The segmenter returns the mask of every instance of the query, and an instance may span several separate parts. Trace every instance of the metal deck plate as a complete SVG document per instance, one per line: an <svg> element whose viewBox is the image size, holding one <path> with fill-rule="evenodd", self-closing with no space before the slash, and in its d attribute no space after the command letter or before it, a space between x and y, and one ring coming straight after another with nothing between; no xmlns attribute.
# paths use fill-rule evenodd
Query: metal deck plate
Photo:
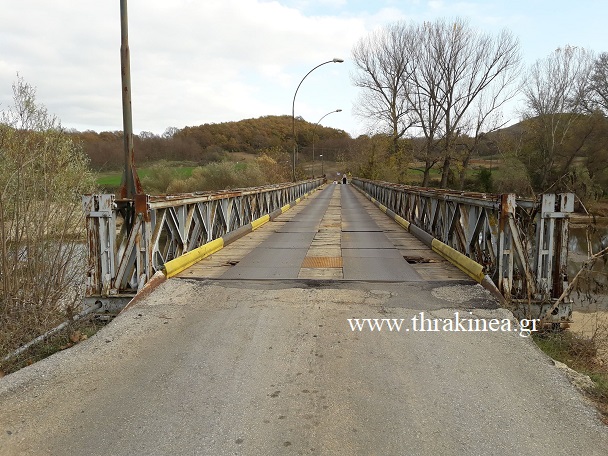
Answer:
<svg viewBox="0 0 608 456"><path fill-rule="evenodd" d="M315 225L313 226L309 226L303 225L305 226L285 226L281 228L276 230L276 233L316 233L319 231L319 227Z"/></svg>
<svg viewBox="0 0 608 456"><path fill-rule="evenodd" d="M379 232L383 231L376 223L371 220L369 221L362 222L344 221L342 224L342 232Z"/></svg>
<svg viewBox="0 0 608 456"><path fill-rule="evenodd" d="M353 257L344 257L343 273L345 280L356 280L363 281L368 280L391 281L422 281L421 277L412 266L407 263L404 259L378 258L366 258L363 262L361 258Z"/></svg>
<svg viewBox="0 0 608 456"><path fill-rule="evenodd" d="M299 265L295 267L288 268L264 267L257 266L253 267L236 267L229 270L220 276L220 279L243 279L254 280L277 279L297 279L299 274L300 269Z"/></svg>
<svg viewBox="0 0 608 456"><path fill-rule="evenodd" d="M246 267L299 267L308 250L307 248L301 249L278 249L255 249L248 254L235 266L235 268Z"/></svg>
<svg viewBox="0 0 608 456"><path fill-rule="evenodd" d="M393 243L389 241L385 234L381 232L342 232L342 247L346 249L394 249L395 247Z"/></svg>
<svg viewBox="0 0 608 456"><path fill-rule="evenodd" d="M397 260L404 259L402 254L398 250L394 249L377 249L379 250L371 249L342 249L342 256L352 258L376 258L393 259Z"/></svg>
<svg viewBox="0 0 608 456"><path fill-rule="evenodd" d="M259 247L259 249L292 249L303 248L308 249L317 231L313 232L278 232L268 239L263 242Z"/></svg>

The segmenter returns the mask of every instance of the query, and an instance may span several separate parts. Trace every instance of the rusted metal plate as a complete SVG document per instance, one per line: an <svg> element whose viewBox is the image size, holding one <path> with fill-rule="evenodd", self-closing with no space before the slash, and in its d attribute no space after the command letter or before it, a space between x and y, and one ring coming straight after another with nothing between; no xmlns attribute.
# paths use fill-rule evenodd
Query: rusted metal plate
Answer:
<svg viewBox="0 0 608 456"><path fill-rule="evenodd" d="M342 268L343 264L343 261L342 257L314 257L310 256L306 257L302 263L302 268Z"/></svg>

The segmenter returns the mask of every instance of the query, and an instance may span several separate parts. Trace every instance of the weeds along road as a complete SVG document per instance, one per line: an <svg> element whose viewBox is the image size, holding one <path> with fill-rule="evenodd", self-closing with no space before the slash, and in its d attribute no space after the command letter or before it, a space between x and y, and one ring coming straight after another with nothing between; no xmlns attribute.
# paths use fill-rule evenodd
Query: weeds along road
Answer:
<svg viewBox="0 0 608 456"><path fill-rule="evenodd" d="M509 312L496 308L475 285L428 283L344 283L312 287L309 282L274 282L171 279L85 342L0 380L0 455L158 455L175 454L208 455L277 455L300 454L331 455L538 455L606 455L608 434L593 410L530 340L515 332L414 332L412 318L453 319L457 309L465 316L488 320L509 318ZM404 319L401 331L351 330L352 318Z"/></svg>

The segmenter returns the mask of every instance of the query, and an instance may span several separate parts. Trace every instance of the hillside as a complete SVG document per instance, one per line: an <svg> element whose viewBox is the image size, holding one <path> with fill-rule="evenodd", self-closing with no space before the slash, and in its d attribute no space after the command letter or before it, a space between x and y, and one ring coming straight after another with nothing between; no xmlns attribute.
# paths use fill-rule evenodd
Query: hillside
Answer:
<svg viewBox="0 0 608 456"><path fill-rule="evenodd" d="M161 136L146 132L135 136L134 145L136 163L151 163L160 160L185 161L196 163L201 165L226 158L226 153L234 152L253 154L282 152L290 152L293 147L291 116L265 116L255 119L247 119L236 122L229 122L186 127L182 129L169 129ZM87 131L70 133L81 141L93 168L98 171L120 169L123 165L123 139L122 132L100 132ZM312 146L314 136L315 145L320 149L348 148L353 140L346 132L310 123L298 117L295 122L296 134L299 146L303 151Z"/></svg>

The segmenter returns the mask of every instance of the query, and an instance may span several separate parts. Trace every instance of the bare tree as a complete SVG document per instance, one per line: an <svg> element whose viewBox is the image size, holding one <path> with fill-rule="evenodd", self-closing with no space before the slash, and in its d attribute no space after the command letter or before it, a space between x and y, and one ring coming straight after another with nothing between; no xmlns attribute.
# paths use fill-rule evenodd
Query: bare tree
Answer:
<svg viewBox="0 0 608 456"><path fill-rule="evenodd" d="M412 125L409 113L410 107L403 93L403 85L408 79L412 71L413 63L406 51L408 42L411 38L411 28L404 24L398 23L383 28L358 42L353 49L352 54L357 71L352 77L354 85L363 89L356 113L371 122L372 126L390 134L392 141L392 153L398 157L398 161L402 161L403 151L400 147L400 140Z"/></svg>
<svg viewBox="0 0 608 456"><path fill-rule="evenodd" d="M167 127L164 132L163 131L162 137L167 139L169 138L173 138L180 130L176 127Z"/></svg>
<svg viewBox="0 0 608 456"><path fill-rule="evenodd" d="M398 151L398 140L411 128L425 137L423 152L425 164L423 185L428 185L430 169L443 158L443 165L441 186L445 188L450 169L455 138L462 129L468 114L481 94L491 90L492 94L485 99L494 99L492 103L477 104L477 109L484 107L495 111L503 104L509 93L506 88L512 83L520 65L519 43L508 31L502 31L497 35L483 34L471 29L465 21L457 20L453 22L439 21L419 25L400 23L391 25L360 41L353 51L353 57L359 71L354 79L355 85L364 89L358 113L385 126L390 126L394 141L394 152ZM484 119L489 118L489 112L485 112L480 115Z"/></svg>
<svg viewBox="0 0 608 456"><path fill-rule="evenodd" d="M464 189L466 175L472 156L476 154L485 135L503 128L510 121L503 118L502 109L507 102L514 98L521 88L516 82L519 76L517 71L505 71L477 97L463 123L461 131L470 139L460 144L462 150L459 188Z"/></svg>
<svg viewBox="0 0 608 456"><path fill-rule="evenodd" d="M546 58L537 61L527 73L524 88L526 107L525 115L530 129L530 135L534 140L534 147L538 155L536 164L537 186L541 189L545 189L549 183L549 179L560 154L569 153L563 149L568 147L571 132L581 118L587 111L591 82L590 76L593 66L593 56L591 52L579 47L567 46L555 51ZM572 155L577 151L572 151Z"/></svg>
<svg viewBox="0 0 608 456"><path fill-rule="evenodd" d="M500 86L506 87L514 80L513 76L518 72L521 62L518 40L505 29L495 36L478 32L468 26L465 21L457 20L452 23L445 21L438 21L428 26L424 32L430 34L433 45L432 50L436 64L436 70L440 78L441 109L443 113L443 162L441 184L442 189L447 186L452 157L454 139L462 128L468 114L481 94L491 90L501 92Z"/></svg>
<svg viewBox="0 0 608 456"><path fill-rule="evenodd" d="M590 86L591 92L590 96L591 100L591 109L598 108L606 115L608 115L608 52L603 52L597 57L593 63L593 71L591 77Z"/></svg>
<svg viewBox="0 0 608 456"><path fill-rule="evenodd" d="M425 23L421 26L416 28L412 39L408 44L408 51L416 64L404 86L404 95L407 99L411 110L411 115L418 133L422 133L424 140L422 155L424 162L423 179L422 186L428 186L430 182L430 171L439 161L441 157L438 145L439 141L443 136L442 126L444 118L444 112L441 108L445 101L445 94L441 89L441 79L436 67L433 42L429 23Z"/></svg>

